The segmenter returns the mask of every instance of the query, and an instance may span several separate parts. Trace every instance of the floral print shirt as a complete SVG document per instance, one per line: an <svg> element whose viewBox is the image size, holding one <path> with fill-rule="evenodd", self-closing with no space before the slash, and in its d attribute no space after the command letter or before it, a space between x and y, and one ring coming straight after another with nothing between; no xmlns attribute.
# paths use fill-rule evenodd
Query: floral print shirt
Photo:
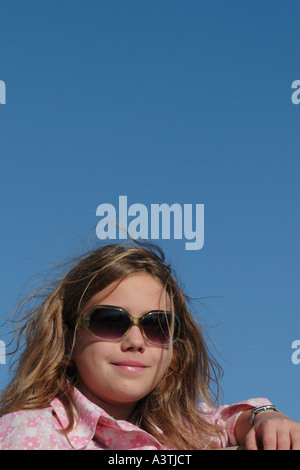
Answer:
<svg viewBox="0 0 300 470"><path fill-rule="evenodd" d="M145 431L126 421L116 420L95 404L90 401L75 388L75 395L79 411L79 422L67 435L58 432L68 426L68 418L64 407L58 398L54 399L48 408L36 410L23 410L4 415L0 419L0 450L123 450L165 450L155 438ZM270 403L267 399L259 398L244 401L230 406L226 405L216 408L203 404L199 404L199 413L205 413L206 420L211 423L220 425L223 433L216 443L218 447L234 446L238 444L236 440L234 430L236 421L240 413L250 408Z"/></svg>

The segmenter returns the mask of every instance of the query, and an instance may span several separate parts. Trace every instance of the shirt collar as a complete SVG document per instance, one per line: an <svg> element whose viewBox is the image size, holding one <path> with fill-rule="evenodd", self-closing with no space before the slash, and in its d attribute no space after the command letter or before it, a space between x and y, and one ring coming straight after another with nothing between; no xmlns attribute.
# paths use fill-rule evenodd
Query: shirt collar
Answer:
<svg viewBox="0 0 300 470"><path fill-rule="evenodd" d="M74 449L80 449L84 447L93 439L99 418L106 413L98 406L90 401L76 388L74 388L74 393L76 405L78 409L79 418L74 427L66 436L69 442ZM57 417L63 429L67 427L69 422L66 410L61 401L57 397L51 402L51 406Z"/></svg>
<svg viewBox="0 0 300 470"><path fill-rule="evenodd" d="M78 421L74 427L66 436L72 448L78 450L86 447L96 434L97 439L102 443L104 448L113 448L114 444L112 436L124 436L124 433L136 436L135 438L150 446L149 448L161 449L162 448L157 440L146 432L129 422L115 419L98 406L86 398L78 389L74 388L74 394L79 416ZM64 430L68 425L68 417L65 408L59 399L55 398L51 403L51 406L56 415L61 426Z"/></svg>

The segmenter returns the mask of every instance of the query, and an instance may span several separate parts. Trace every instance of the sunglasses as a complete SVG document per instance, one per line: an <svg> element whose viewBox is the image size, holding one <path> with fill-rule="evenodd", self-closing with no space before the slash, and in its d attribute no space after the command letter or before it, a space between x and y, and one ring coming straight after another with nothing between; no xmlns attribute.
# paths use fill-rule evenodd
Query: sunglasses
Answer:
<svg viewBox="0 0 300 470"><path fill-rule="evenodd" d="M138 318L134 317L122 308L118 307L101 305L96 307L89 311L86 317L82 319L82 326L86 327L90 333L99 338L105 340L119 340L125 336L133 325L138 325L145 339L152 344L162 346L170 343L170 338L173 343L178 339L180 331L180 319L175 315L170 312L160 311L151 311Z"/></svg>

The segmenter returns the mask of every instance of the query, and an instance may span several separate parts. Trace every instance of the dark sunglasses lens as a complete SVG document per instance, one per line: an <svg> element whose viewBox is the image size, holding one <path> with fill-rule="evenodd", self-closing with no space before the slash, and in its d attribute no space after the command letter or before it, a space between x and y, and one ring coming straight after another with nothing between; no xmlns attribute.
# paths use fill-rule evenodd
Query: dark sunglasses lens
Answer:
<svg viewBox="0 0 300 470"><path fill-rule="evenodd" d="M127 314L120 310L112 308L108 308L103 308L95 309L92 313L90 317L90 329L93 334L98 337L104 339L116 340L122 337L129 327L131 322Z"/></svg>
<svg viewBox="0 0 300 470"><path fill-rule="evenodd" d="M157 345L168 344L170 341L170 336L172 336L172 339L173 342L178 338L180 330L180 322L177 316L174 317L174 330L172 335L172 323L173 321L171 313L152 313L145 316L142 320L142 324L144 332L149 342Z"/></svg>

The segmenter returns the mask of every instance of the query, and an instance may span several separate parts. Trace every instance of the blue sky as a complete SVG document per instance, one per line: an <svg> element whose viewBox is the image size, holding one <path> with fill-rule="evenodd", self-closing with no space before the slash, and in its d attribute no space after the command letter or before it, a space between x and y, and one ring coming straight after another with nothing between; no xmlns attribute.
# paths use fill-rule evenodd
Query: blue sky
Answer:
<svg viewBox="0 0 300 470"><path fill-rule="evenodd" d="M0 105L0 132L1 286L0 317L5 320L20 298L46 270L89 247L89 235L96 242L97 208L102 202L118 206L119 196L127 195L128 205L139 203L150 209L151 204L205 204L204 247L199 250L185 250L185 240L158 240L191 298L209 297L198 306L216 355L224 370L222 385L225 404L253 397L267 397L292 418L300 420L299 392L300 366L292 363L292 342L300 339L299 252L299 157L300 107L291 102L292 82L300 79L299 57L300 6L298 1L256 0L159 1L121 0L24 1L11 0L0 2L0 79L6 83L6 105ZM0 387L8 383L8 364L0 364ZM0 330L0 339L8 344L10 326L4 323Z"/></svg>

